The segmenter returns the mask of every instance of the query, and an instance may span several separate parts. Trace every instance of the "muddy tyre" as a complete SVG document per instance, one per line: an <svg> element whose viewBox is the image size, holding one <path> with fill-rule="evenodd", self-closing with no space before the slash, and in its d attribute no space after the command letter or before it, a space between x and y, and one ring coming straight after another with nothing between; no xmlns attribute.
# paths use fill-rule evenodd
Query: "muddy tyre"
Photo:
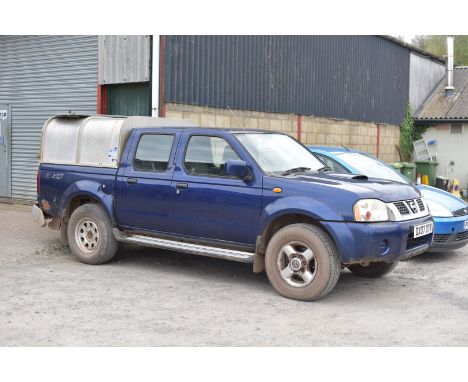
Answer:
<svg viewBox="0 0 468 382"><path fill-rule="evenodd" d="M361 277L373 278L377 278L389 273L398 265L398 261L396 261L391 263L377 262L370 263L367 267L359 264L350 265L346 267L355 275Z"/></svg>
<svg viewBox="0 0 468 382"><path fill-rule="evenodd" d="M103 208L97 204L84 204L76 209L72 214L68 223L67 233L69 246L74 256L81 262L89 264L101 264L107 262L112 259L117 250L117 242L114 237L112 231L112 224L107 214Z"/></svg>
<svg viewBox="0 0 468 382"><path fill-rule="evenodd" d="M335 286L339 278L341 267L341 262L335 246L332 240L325 231L315 226L301 223L287 226L277 231L268 243L265 259L266 272L270 282L277 292L286 297L293 299L305 301L311 301L319 299L328 294Z"/></svg>

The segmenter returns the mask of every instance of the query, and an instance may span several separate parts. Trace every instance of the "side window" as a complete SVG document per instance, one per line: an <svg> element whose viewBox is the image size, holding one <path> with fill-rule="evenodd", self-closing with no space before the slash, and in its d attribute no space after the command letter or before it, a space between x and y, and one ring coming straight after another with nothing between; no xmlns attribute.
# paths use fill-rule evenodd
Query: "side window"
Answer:
<svg viewBox="0 0 468 382"><path fill-rule="evenodd" d="M140 138L136 152L134 162L134 167L136 170L153 171L165 171L167 170L173 144L174 140L174 135L164 134L144 134Z"/></svg>
<svg viewBox="0 0 468 382"><path fill-rule="evenodd" d="M348 173L350 172L335 160L328 157L320 154L316 154L327 166L335 172L338 173Z"/></svg>
<svg viewBox="0 0 468 382"><path fill-rule="evenodd" d="M211 136L195 136L190 137L185 156L184 165L188 174L195 175L225 176L225 161L233 159L240 159L231 147L227 141L222 138Z"/></svg>

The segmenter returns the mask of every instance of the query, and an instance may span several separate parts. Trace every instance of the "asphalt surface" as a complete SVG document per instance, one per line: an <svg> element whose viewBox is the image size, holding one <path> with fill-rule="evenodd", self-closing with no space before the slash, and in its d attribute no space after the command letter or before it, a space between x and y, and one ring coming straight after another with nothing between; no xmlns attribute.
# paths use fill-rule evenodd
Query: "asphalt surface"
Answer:
<svg viewBox="0 0 468 382"><path fill-rule="evenodd" d="M270 285L265 274L253 274L250 265L153 249L123 247L109 264L96 266L86 265L76 262L69 250L58 241L58 232L35 226L30 217L30 206L0 204L0 346L243 346L368 346L468 346L468 248L441 254L428 253L401 263L391 274L379 279L364 279L354 276L347 270L343 271L336 287L325 299L310 303L289 300L277 295Z"/></svg>

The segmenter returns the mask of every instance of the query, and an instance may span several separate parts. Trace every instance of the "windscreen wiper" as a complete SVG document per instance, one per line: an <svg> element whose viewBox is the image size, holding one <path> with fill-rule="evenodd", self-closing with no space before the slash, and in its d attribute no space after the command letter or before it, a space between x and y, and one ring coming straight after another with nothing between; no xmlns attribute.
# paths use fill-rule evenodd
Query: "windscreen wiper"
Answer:
<svg viewBox="0 0 468 382"><path fill-rule="evenodd" d="M291 175L289 174L304 172L309 171L312 169L308 167L297 167L295 168L289 169L283 172L281 175Z"/></svg>
<svg viewBox="0 0 468 382"><path fill-rule="evenodd" d="M321 172L332 171L332 169L328 166L324 166L322 167L318 169L317 168L317 172Z"/></svg>

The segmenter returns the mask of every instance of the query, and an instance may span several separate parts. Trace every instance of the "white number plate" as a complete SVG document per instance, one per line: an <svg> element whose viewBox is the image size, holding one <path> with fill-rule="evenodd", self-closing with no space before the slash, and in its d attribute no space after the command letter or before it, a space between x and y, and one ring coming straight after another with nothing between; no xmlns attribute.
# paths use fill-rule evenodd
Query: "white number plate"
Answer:
<svg viewBox="0 0 468 382"><path fill-rule="evenodd" d="M468 230L468 220L465 220L464 225L464 229L467 230Z"/></svg>
<svg viewBox="0 0 468 382"><path fill-rule="evenodd" d="M414 238L415 238L429 234L433 232L433 222L428 222L430 223L425 223L420 225L414 226Z"/></svg>

